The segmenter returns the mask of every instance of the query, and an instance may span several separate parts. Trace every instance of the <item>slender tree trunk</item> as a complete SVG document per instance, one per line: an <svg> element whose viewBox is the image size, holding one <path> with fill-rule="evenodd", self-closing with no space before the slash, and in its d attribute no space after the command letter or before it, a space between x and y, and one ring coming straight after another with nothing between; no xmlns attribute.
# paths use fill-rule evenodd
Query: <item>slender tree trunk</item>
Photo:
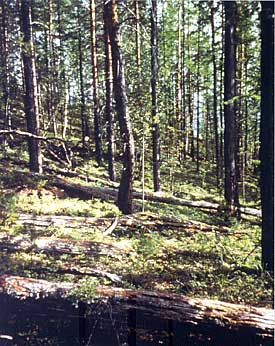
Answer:
<svg viewBox="0 0 275 346"><path fill-rule="evenodd" d="M87 118L86 109L85 95L84 88L83 66L83 60L82 43L81 22L80 17L80 13L78 13L78 23L79 27L78 32L78 43L79 65L79 71L80 93L80 115L81 119L82 135L82 143L83 147L86 147L86 142L88 136L89 139L90 135L90 131Z"/></svg>
<svg viewBox="0 0 275 346"><path fill-rule="evenodd" d="M274 270L274 131L274 45L274 2L262 1L261 24L261 112L260 135L260 171L262 215L262 264L264 269L270 270Z"/></svg>
<svg viewBox="0 0 275 346"><path fill-rule="evenodd" d="M206 121L205 128L205 155L206 161L209 161L209 117L210 109L209 102L209 98L210 97L206 96L206 108L205 123Z"/></svg>
<svg viewBox="0 0 275 346"><path fill-rule="evenodd" d="M32 29L31 6L31 0L21 0L21 29L23 36L22 56L24 69L24 80L25 90L24 107L28 132L29 132L35 135L39 135L39 119L38 106L36 76L34 56L34 50L32 38ZM28 138L29 163L30 171L42 173L42 159L39 139L32 138Z"/></svg>
<svg viewBox="0 0 275 346"><path fill-rule="evenodd" d="M189 127L187 127L187 129L188 135L186 139L186 145L187 153L191 153L190 154L192 161L195 161L195 155L194 136L193 123L194 119L193 104L193 99L192 80L191 69L189 66L187 75L188 85L188 109ZM188 18L187 42L188 61L189 65L191 61L191 44L190 39L191 41L190 25L190 21ZM190 138L190 152L189 150L188 143L189 145L188 137Z"/></svg>
<svg viewBox="0 0 275 346"><path fill-rule="evenodd" d="M49 104L50 120L52 124L52 129L55 136L57 135L57 128L56 113L55 104L56 94L55 77L56 65L55 56L54 37L53 16L53 2L54 1L50 0L48 2L49 24L49 46L50 58L49 79Z"/></svg>
<svg viewBox="0 0 275 346"><path fill-rule="evenodd" d="M223 143L224 137L224 131L223 129L224 119L223 90L222 86L224 81L223 82L224 68L223 64L224 58L224 2L221 2L221 37L221 53L220 62L221 60L220 67L220 118L220 152L219 150L220 158L220 177L223 177L224 169L224 159L223 155L224 151Z"/></svg>
<svg viewBox="0 0 275 346"><path fill-rule="evenodd" d="M151 86L152 108L152 129L153 159L153 171L154 191L160 191L160 132L158 116L157 91L157 84L158 66L157 57L158 59L157 50L157 4L156 0L152 0L151 15L151 74Z"/></svg>
<svg viewBox="0 0 275 346"><path fill-rule="evenodd" d="M181 104L182 110L182 120L181 129L182 131L181 136L183 136L182 151L182 157L185 161L186 157L186 138L187 130L186 123L185 98L186 94L185 87L185 29L184 31L185 25L185 10L184 1L182 1L182 19L181 17L182 23L182 47L181 51L182 55L181 59L182 59L181 75L181 79L182 99L182 106Z"/></svg>
<svg viewBox="0 0 275 346"><path fill-rule="evenodd" d="M109 36L107 19L105 14L104 19L104 33L105 55L105 88L106 92L105 109L105 115L107 131L107 151L108 171L110 180L115 181L116 179L114 158L115 148L114 123L114 119L112 107L113 91L113 84L112 61L112 54L110 40Z"/></svg>
<svg viewBox="0 0 275 346"><path fill-rule="evenodd" d="M117 4L116 0L112 0L104 4L104 10L105 22L107 25L110 37L110 41L112 50L112 61L114 84L114 92L118 117L119 121L121 137L124 145L123 166L123 171L121 177L117 202L119 208L124 214L128 214L132 213L132 198L134 169L134 140L132 130L130 117L128 109L124 71L124 65L119 34L119 27L117 11Z"/></svg>
<svg viewBox="0 0 275 346"><path fill-rule="evenodd" d="M215 14L214 2L212 2L211 5L211 23L212 45L212 53L213 75L213 113L215 141L215 150L216 172L216 184L217 188L219 187L220 179L220 161L219 148L220 142L219 144L218 127L218 116L217 111L218 113L217 104L217 69L216 56L215 47L216 43L215 36L215 31L214 12Z"/></svg>
<svg viewBox="0 0 275 346"><path fill-rule="evenodd" d="M99 165L102 161L102 148L101 131L100 127L99 108L98 85L99 84L98 79L97 55L96 40L96 17L95 0L90 0L90 15L91 47L92 65L93 85L93 92L94 114L94 137L95 143L96 159Z"/></svg>
<svg viewBox="0 0 275 346"><path fill-rule="evenodd" d="M182 139L181 138L181 134L182 114L182 89L181 85L182 77L181 78L182 72L182 55L181 51L182 45L182 37L181 39L182 33L182 0L178 0L178 32L177 51L177 55L176 78L176 147L178 152L177 155L180 161L181 152L180 148Z"/></svg>
<svg viewBox="0 0 275 346"><path fill-rule="evenodd" d="M200 13L199 11L198 25L198 29L197 27L198 32L197 51L197 105L196 109L197 113L197 121L196 125L197 131L196 152L196 169L198 173L199 171L200 165L200 161L199 156L200 158L199 146L200 126L200 34L201 36L200 27L201 23L200 18ZM200 7L199 10L200 12Z"/></svg>
<svg viewBox="0 0 275 346"><path fill-rule="evenodd" d="M224 103L225 101L224 110L225 121L224 144L225 177L224 192L227 209L229 214L234 214L235 209L237 194L236 159L235 161L236 143L236 127L235 104L234 98L235 96L235 80L236 62L235 39L235 33L236 5L236 1L227 1L224 3L225 9L225 49L224 72Z"/></svg>
<svg viewBox="0 0 275 346"><path fill-rule="evenodd" d="M6 11L6 5L4 0L0 0L1 12L1 31L0 36L1 46L1 59L0 57L1 65L1 70L2 92L2 96L1 98L2 102L1 109L2 115L1 113L1 118L3 118L4 128L7 129L11 129L11 118L9 112L9 73L10 75L9 69L8 52L9 54L8 35L8 21Z"/></svg>

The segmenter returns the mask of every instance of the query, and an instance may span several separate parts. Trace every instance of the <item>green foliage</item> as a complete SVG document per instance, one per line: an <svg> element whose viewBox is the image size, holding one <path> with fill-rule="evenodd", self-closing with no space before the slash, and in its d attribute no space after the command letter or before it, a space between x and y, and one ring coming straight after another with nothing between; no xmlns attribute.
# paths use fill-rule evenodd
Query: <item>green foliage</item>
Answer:
<svg viewBox="0 0 275 346"><path fill-rule="evenodd" d="M76 288L70 291L67 296L75 299L84 301L89 302L93 302L96 300L97 296L96 288L99 284L99 280L97 278L89 277L90 278L86 278L79 280L78 285L80 285Z"/></svg>

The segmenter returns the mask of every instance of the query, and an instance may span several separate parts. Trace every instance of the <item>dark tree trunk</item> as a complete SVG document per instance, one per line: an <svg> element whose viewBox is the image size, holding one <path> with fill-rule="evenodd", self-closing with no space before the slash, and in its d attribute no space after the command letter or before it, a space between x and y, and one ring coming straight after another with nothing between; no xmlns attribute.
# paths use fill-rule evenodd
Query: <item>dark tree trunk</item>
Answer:
<svg viewBox="0 0 275 346"><path fill-rule="evenodd" d="M102 148L101 133L100 126L99 109L98 86L98 74L97 59L96 36L96 17L95 0L90 0L90 16L91 46L92 65L93 85L93 92L94 114L94 137L95 143L96 159L99 165L101 164L102 158Z"/></svg>
<svg viewBox="0 0 275 346"><path fill-rule="evenodd" d="M151 86L152 108L151 112L152 116L152 128L153 162L153 171L154 191L160 191L160 132L158 116L157 93L157 78L158 72L157 49L157 4L156 0L152 0L151 15Z"/></svg>
<svg viewBox="0 0 275 346"><path fill-rule="evenodd" d="M107 136L107 151L108 171L110 180L115 181L116 179L114 160L115 145L114 126L114 119L112 107L113 91L113 84L112 61L112 54L110 40L109 36L107 19L105 14L104 19L104 33L105 55L105 88L106 92L105 109L105 113Z"/></svg>
<svg viewBox="0 0 275 346"><path fill-rule="evenodd" d="M274 155L274 95L274 2L262 1L261 26L261 112L260 135L260 152L261 192L262 214L262 264L265 269L270 270L274 270L274 161L273 163Z"/></svg>
<svg viewBox="0 0 275 346"><path fill-rule="evenodd" d="M214 2L212 2L211 5L211 15L212 47L212 53L213 75L213 113L214 127L215 149L216 172L216 183L217 189L219 186L220 178L220 162L219 147L220 143L219 142L218 129L217 98L217 68L216 57L215 46L216 42L215 37L215 31L214 12L215 14Z"/></svg>
<svg viewBox="0 0 275 346"><path fill-rule="evenodd" d="M224 135L223 130L224 118L224 114L223 107L224 109L223 100L223 89L224 88L220 87L220 99L219 103L220 109L220 148L219 152L220 156L220 177L223 177L224 169L224 161L223 163L224 155L224 149L223 145ZM224 68L223 64L224 58L224 2L221 2L221 23L222 31L221 36L222 34L221 41L221 51L220 62L221 60L220 67L220 86L222 86L224 82L223 78L224 74Z"/></svg>
<svg viewBox="0 0 275 346"><path fill-rule="evenodd" d="M1 82L2 91L1 96L1 103L0 112L1 110L0 118L3 122L4 128L7 129L11 129L11 119L9 109L9 93L10 95L9 86L9 62L8 56L9 52L8 35L8 20L6 10L6 5L4 0L1 0L0 3L1 17L1 21L0 26L1 24L0 39L0 48L1 52L0 56ZM6 139L3 140L6 142Z"/></svg>
<svg viewBox="0 0 275 346"><path fill-rule="evenodd" d="M32 36L31 2L30 0L21 0L21 29L23 36L22 56L24 69L24 80L25 90L24 107L28 132L29 132L35 135L39 135L39 122L36 77L33 45ZM42 159L39 140L32 137L28 138L29 166L31 171L42 173Z"/></svg>
<svg viewBox="0 0 275 346"><path fill-rule="evenodd" d="M118 207L124 214L128 214L132 213L132 197L133 185L134 163L134 140L131 126L131 122L128 109L124 71L124 65L119 34L119 27L117 11L117 4L116 0L112 0L104 5L105 22L109 32L112 51L112 61L114 84L114 93L117 113L118 115L121 136L124 147L123 162L123 169L121 177L117 201Z"/></svg>
<svg viewBox="0 0 275 346"><path fill-rule="evenodd" d="M225 49L224 72L224 114L225 120L224 143L224 154L225 176L224 192L225 196L226 206L229 213L230 214L234 213L237 199L236 161L235 159L236 147L236 127L235 104L234 98L235 94L235 74L236 66L235 33L236 5L236 1L224 1L225 13Z"/></svg>

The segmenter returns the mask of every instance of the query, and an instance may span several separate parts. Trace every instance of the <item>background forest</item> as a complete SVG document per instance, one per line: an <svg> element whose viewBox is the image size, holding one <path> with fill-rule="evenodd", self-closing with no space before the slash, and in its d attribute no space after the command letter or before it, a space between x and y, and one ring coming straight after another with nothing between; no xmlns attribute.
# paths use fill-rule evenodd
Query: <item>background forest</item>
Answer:
<svg viewBox="0 0 275 346"><path fill-rule="evenodd" d="M77 294L83 298L90 297L98 284L115 285L125 288L141 288L180 293L190 296L217 298L222 300L270 307L272 303L272 273L274 265L273 200L274 36L274 2L252 1L130 0L125 1L65 0L0 0L0 7L0 133L1 147L0 170L1 189L0 206L3 219L1 227L1 272L26 278L79 282ZM95 243L103 247L100 251L84 248L83 242ZM26 242L30 243L35 254L30 254Z"/></svg>

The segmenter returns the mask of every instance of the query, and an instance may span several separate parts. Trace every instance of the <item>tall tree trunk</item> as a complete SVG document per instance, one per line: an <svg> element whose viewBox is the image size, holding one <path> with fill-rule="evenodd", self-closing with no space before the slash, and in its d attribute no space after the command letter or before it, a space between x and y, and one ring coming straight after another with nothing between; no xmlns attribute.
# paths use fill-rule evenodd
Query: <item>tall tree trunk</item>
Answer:
<svg viewBox="0 0 275 346"><path fill-rule="evenodd" d="M210 96L206 95L206 106L205 123L205 157L206 161L209 161L209 116L210 112L209 97Z"/></svg>
<svg viewBox="0 0 275 346"><path fill-rule="evenodd" d="M28 132L29 132L35 135L39 135L39 120L36 77L34 54L34 50L32 38L32 29L31 6L31 0L21 0L21 29L23 36L22 56L24 69L24 80L25 90L24 107ZM39 139L38 139L28 137L29 165L30 171L42 173L42 159Z"/></svg>
<svg viewBox="0 0 275 346"><path fill-rule="evenodd" d="M50 0L48 2L49 24L49 44L50 60L49 81L49 92L50 90L49 104L50 120L52 124L52 129L55 136L57 135L57 131L56 110L55 106L56 92L55 80L56 68L55 54L54 39L53 14L53 2L54 1Z"/></svg>
<svg viewBox="0 0 275 346"><path fill-rule="evenodd" d="M220 164L219 145L220 145L219 141L218 130L217 99L217 69L216 56L215 47L216 43L215 36L215 29L214 12L215 14L214 2L211 2L211 23L212 45L212 53L213 75L213 113L215 141L215 150L216 172L216 184L217 188L219 187L220 175Z"/></svg>
<svg viewBox="0 0 275 346"><path fill-rule="evenodd" d="M79 71L80 93L80 115L81 119L82 135L82 144L86 149L86 145L87 137L89 138L90 136L90 132L86 111L86 107L85 96L84 87L83 66L83 57L82 46L82 42L81 23L80 14L78 11L78 23L79 27L78 32L78 43Z"/></svg>
<svg viewBox="0 0 275 346"><path fill-rule="evenodd" d="M154 191L160 191L160 132L158 116L157 88L158 64L157 57L158 59L157 48L157 4L156 0L152 0L151 15L151 87L152 109L151 113L152 115L152 134L153 156L152 158L153 162L153 171Z"/></svg>
<svg viewBox="0 0 275 346"><path fill-rule="evenodd" d="M235 212L235 208L237 196L236 162L235 158L236 146L236 127L235 104L235 78L236 66L235 35L236 1L224 1L225 13L225 49L224 72L224 114L225 120L224 143L224 153L225 175L224 191L225 195L226 206L229 214L233 214Z"/></svg>
<svg viewBox="0 0 275 346"><path fill-rule="evenodd" d="M196 153L196 169L198 173L199 171L200 166L199 151L199 146L200 126L200 34L201 36L200 27L201 24L200 13L201 10L199 6L199 15L197 25L198 23L197 29L198 33L197 46L197 105L196 109L197 113L196 115L197 121L196 126L197 130Z"/></svg>
<svg viewBox="0 0 275 346"><path fill-rule="evenodd" d="M182 157L184 161L186 158L186 137L187 133L186 120L186 113L185 108L186 110L185 99L186 94L185 87L185 29L184 31L185 25L185 10L184 1L182 1L182 19L181 17L182 23L182 40L181 57L182 61L181 74L181 79L182 99L182 106L181 104L182 112L182 120L181 129L182 131L181 136L183 136L183 143L181 144L182 148Z"/></svg>
<svg viewBox="0 0 275 346"><path fill-rule="evenodd" d="M180 148L182 139L181 139L182 109L182 89L181 85L182 81L182 55L181 51L182 45L182 37L181 39L182 33L182 0L178 0L178 32L177 51L177 55L176 78L176 143L177 151L178 151L177 155L180 161L181 152Z"/></svg>
<svg viewBox="0 0 275 346"><path fill-rule="evenodd" d="M124 145L123 164L123 169L120 182L117 203L119 208L124 214L128 214L132 213L132 198L134 169L134 140L132 130L130 117L128 109L124 71L124 62L122 54L119 32L119 26L117 10L117 4L116 0L112 0L104 4L104 10L105 22L107 25L110 37L110 41L112 50L112 61L114 84L114 92L118 117L119 121L121 137Z"/></svg>
<svg viewBox="0 0 275 346"><path fill-rule="evenodd" d="M223 90L222 86L224 81L223 82L224 70L223 62L224 60L224 2L221 2L221 31L221 53L220 62L221 60L220 67L220 103L220 152L219 150L220 158L220 177L223 177L224 169L224 160L223 162L224 156L224 148L223 146L224 134L223 130L224 120Z"/></svg>
<svg viewBox="0 0 275 346"><path fill-rule="evenodd" d="M107 137L107 151L108 171L110 180L115 181L116 179L114 159L115 149L114 123L114 119L112 107L113 91L113 84L112 61L112 54L108 26L106 15L104 15L104 33L105 55L105 88L106 92L105 109L105 113Z"/></svg>
<svg viewBox="0 0 275 346"><path fill-rule="evenodd" d="M9 87L9 77L10 73L9 68L9 61L8 56L9 52L8 35L8 20L6 10L6 5L4 0L0 1L1 18L0 45L1 52L0 63L2 88L1 103L1 114L0 116L3 121L4 129L11 129L11 118L9 110L9 96L10 92ZM3 142L6 144L6 137Z"/></svg>
<svg viewBox="0 0 275 346"><path fill-rule="evenodd" d="M263 268L270 270L274 270L274 160L274 91L274 2L262 1L261 24L261 112L260 135L260 170L262 214L262 262Z"/></svg>
<svg viewBox="0 0 275 346"><path fill-rule="evenodd" d="M188 62L189 66L187 75L188 87L188 109L189 127L187 127L187 130L188 134L186 140L186 148L187 153L191 153L190 154L192 161L195 161L195 157L194 136L194 132L193 128L194 126L193 121L194 123L193 94L192 77L190 65L191 61L191 42L190 23L190 19L188 18L187 40L187 46ZM189 151L188 142L188 136L190 139L190 151Z"/></svg>
<svg viewBox="0 0 275 346"><path fill-rule="evenodd" d="M102 148L101 133L100 126L99 109L98 86L98 74L97 59L96 36L96 17L95 0L90 0L90 20L91 42L91 54L92 58L93 92L94 114L94 137L95 143L96 159L99 165L101 164L102 158Z"/></svg>

